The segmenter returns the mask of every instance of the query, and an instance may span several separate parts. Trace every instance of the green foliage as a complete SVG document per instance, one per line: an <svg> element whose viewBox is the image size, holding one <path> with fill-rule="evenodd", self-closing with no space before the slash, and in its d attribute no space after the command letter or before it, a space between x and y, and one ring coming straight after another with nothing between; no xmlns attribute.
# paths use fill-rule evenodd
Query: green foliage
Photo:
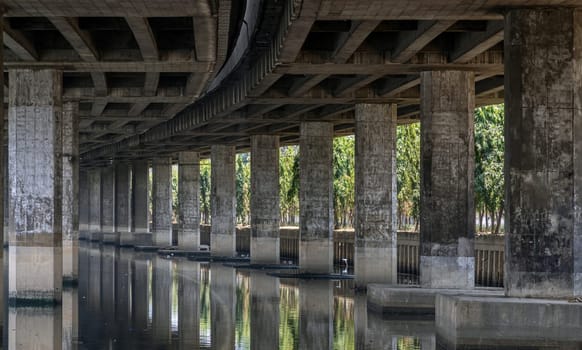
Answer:
<svg viewBox="0 0 582 350"><path fill-rule="evenodd" d="M283 224L295 224L296 218L299 208L299 150L298 146L287 146L280 149L280 200L281 222Z"/></svg>
<svg viewBox="0 0 582 350"><path fill-rule="evenodd" d="M491 227L493 233L498 233L499 231L504 208L504 174L503 170L504 158L504 109L503 105L482 107L475 110L475 156L476 160L475 169L475 206L480 219L484 216L491 219L492 223Z"/></svg>
<svg viewBox="0 0 582 350"><path fill-rule="evenodd" d="M236 207L237 223L245 225L249 223L250 209L250 153L244 153L242 154L237 154L236 159Z"/></svg>
<svg viewBox="0 0 582 350"><path fill-rule="evenodd" d="M200 208L202 220L201 221L205 224L209 224L210 220L211 208L211 176L210 159L205 159L200 161Z"/></svg>
<svg viewBox="0 0 582 350"><path fill-rule="evenodd" d="M333 157L334 177L333 182L335 223L336 227L344 227L353 225L354 206L355 168L355 140L354 136L349 136L345 137L338 137L333 140Z"/></svg>
<svg viewBox="0 0 582 350"><path fill-rule="evenodd" d="M420 123L402 125L397 128L397 150L396 155L397 159L396 163L397 173L397 188L398 210L401 227L406 218L413 218L415 222L418 222L420 213Z"/></svg>

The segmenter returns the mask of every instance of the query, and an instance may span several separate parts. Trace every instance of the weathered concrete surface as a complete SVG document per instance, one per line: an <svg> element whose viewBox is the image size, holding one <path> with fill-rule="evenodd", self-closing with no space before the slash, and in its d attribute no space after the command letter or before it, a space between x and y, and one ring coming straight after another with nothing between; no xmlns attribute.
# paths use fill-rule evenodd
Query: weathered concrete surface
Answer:
<svg viewBox="0 0 582 350"><path fill-rule="evenodd" d="M131 217L131 231L135 233L145 233L149 231L148 186L149 169L148 162L144 160L145 161L132 161L132 184Z"/></svg>
<svg viewBox="0 0 582 350"><path fill-rule="evenodd" d="M8 238L9 250L8 297L14 301L34 299L40 299L49 302L60 302L62 289L62 187L62 154L63 150L61 134L62 108L61 96L62 92L62 73L54 70L14 70L9 73L10 81L8 118L9 122L9 213Z"/></svg>
<svg viewBox="0 0 582 350"><path fill-rule="evenodd" d="M67 102L63 104L62 125L62 217L63 280L67 283L75 283L78 278L78 251L79 229L79 102Z"/></svg>
<svg viewBox="0 0 582 350"><path fill-rule="evenodd" d="M235 146L213 145L211 149L211 205L212 209L211 246L211 254L219 256L234 256L236 252L235 240L236 206L235 167Z"/></svg>
<svg viewBox="0 0 582 350"><path fill-rule="evenodd" d="M130 166L126 163L115 164L115 232L119 233L123 236L127 236L130 230Z"/></svg>
<svg viewBox="0 0 582 350"><path fill-rule="evenodd" d="M535 348L552 344L552 348L567 349L576 349L582 342L582 334L580 326L582 322L582 304L563 301L552 301L545 299L467 296L463 295L438 295L436 299L436 308L435 319L439 342L449 346L446 348L456 349L481 347L494 348L516 348L520 346Z"/></svg>
<svg viewBox="0 0 582 350"><path fill-rule="evenodd" d="M280 260L280 242L279 225L280 221L279 174L279 136L263 135L252 135L251 140L251 232L250 250L252 263L273 263L278 264Z"/></svg>
<svg viewBox="0 0 582 350"><path fill-rule="evenodd" d="M503 296L503 290L495 288L485 288L461 290L456 288L451 289L437 288L429 288L407 287L403 285L369 284L367 290L367 294L368 308L380 312L410 314L433 314L435 309L435 299L437 295L453 295L462 294L466 295L493 296Z"/></svg>
<svg viewBox="0 0 582 350"><path fill-rule="evenodd" d="M474 288L474 242L475 220L474 197L474 135L474 77L472 72L450 71L421 72L421 207L420 230L420 282L423 287L432 288Z"/></svg>
<svg viewBox="0 0 582 350"><path fill-rule="evenodd" d="M189 261L184 259L178 261L177 265L178 273L178 310L187 310L187 312L178 312L178 328L180 348L195 348L199 346L200 334L200 263Z"/></svg>
<svg viewBox="0 0 582 350"><path fill-rule="evenodd" d="M354 258L355 278L356 285L364 286L370 283L397 283L397 221L396 156L396 122L397 112L396 105L385 105L357 104L355 114L356 119L355 160L355 254Z"/></svg>
<svg viewBox="0 0 582 350"><path fill-rule="evenodd" d="M154 245L161 246L167 246L172 245L172 202L171 179L171 158L154 158L152 166L153 181L152 188L152 232Z"/></svg>
<svg viewBox="0 0 582 350"><path fill-rule="evenodd" d="M89 201L89 231L94 232L101 232L101 172L99 168L88 170Z"/></svg>
<svg viewBox="0 0 582 350"><path fill-rule="evenodd" d="M326 280L299 280L299 349L333 349L333 306L334 302L333 293L333 282Z"/></svg>
<svg viewBox="0 0 582 350"><path fill-rule="evenodd" d="M86 233L89 229L89 216L90 218L89 209L90 211L89 202L89 198L90 194L89 189L89 174L87 170L83 170L79 172L79 229L80 233Z"/></svg>
<svg viewBox="0 0 582 350"><path fill-rule="evenodd" d="M280 287L279 279L267 275L263 272L253 271L250 274L251 310L251 349L261 350L264 349L279 349L280 302Z"/></svg>
<svg viewBox="0 0 582 350"><path fill-rule="evenodd" d="M194 250L198 250L200 245L200 213L199 209L200 195L200 169L199 154L196 152L180 152L178 156L178 238L178 245L181 249Z"/></svg>
<svg viewBox="0 0 582 350"><path fill-rule="evenodd" d="M114 166L108 166L101 169L101 231L110 233L115 231L115 182L115 170Z"/></svg>
<svg viewBox="0 0 582 350"><path fill-rule="evenodd" d="M301 122L300 149L300 231L299 264L301 269L307 272L328 273L332 271L333 265L333 166L332 159L333 137L333 124L324 122Z"/></svg>
<svg viewBox="0 0 582 350"><path fill-rule="evenodd" d="M210 298L211 310L211 334L219 334L219 336L212 338L212 347L215 349L233 349L235 345L236 300L236 270L230 267L226 267L220 264L211 264Z"/></svg>
<svg viewBox="0 0 582 350"><path fill-rule="evenodd" d="M506 16L505 65L506 136L505 171L506 181L506 271L505 286L507 295L514 296L558 298L582 295L582 164L582 92L580 88L582 81L582 30L580 26L582 14L579 10L563 8L511 10Z"/></svg>

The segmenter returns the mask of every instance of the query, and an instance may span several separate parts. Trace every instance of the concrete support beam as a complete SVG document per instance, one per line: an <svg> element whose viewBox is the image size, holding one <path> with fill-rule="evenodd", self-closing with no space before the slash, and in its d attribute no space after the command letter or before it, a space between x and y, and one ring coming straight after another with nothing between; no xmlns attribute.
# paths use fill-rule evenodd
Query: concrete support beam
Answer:
<svg viewBox="0 0 582 350"><path fill-rule="evenodd" d="M180 152L178 156L178 246L183 249L192 250L198 250L200 245L200 167L199 154L196 152Z"/></svg>
<svg viewBox="0 0 582 350"><path fill-rule="evenodd" d="M580 27L582 13L579 9L565 8L540 8L534 9L511 10L506 14L505 65L506 146L505 157L506 212L505 289L507 296L522 297L562 298L582 296L582 218L580 214L582 183L582 93L580 87L582 83L582 31Z"/></svg>
<svg viewBox="0 0 582 350"><path fill-rule="evenodd" d="M39 301L43 303L60 302L62 293L62 188L62 154L63 150L61 134L62 97L62 73L54 70L14 70L9 73L10 82L8 115L9 125L9 220L8 231L9 235L8 298L13 303Z"/></svg>
<svg viewBox="0 0 582 350"><path fill-rule="evenodd" d="M475 32L463 33L455 43L454 49L449 56L451 62L458 63L465 63L494 46L503 41L504 35L504 21L488 21L485 32Z"/></svg>
<svg viewBox="0 0 582 350"><path fill-rule="evenodd" d="M439 35L445 31L456 22L453 20L433 20L431 21L420 21L416 31L407 33L400 33L395 48L392 53L391 62L396 63L404 63L409 60Z"/></svg>
<svg viewBox="0 0 582 350"><path fill-rule="evenodd" d="M356 284L362 286L372 283L397 283L397 235L396 142L396 131L397 105L380 105L360 104L355 107L356 128L355 165L355 208L356 212L355 223L356 240L355 245L355 268Z"/></svg>
<svg viewBox="0 0 582 350"><path fill-rule="evenodd" d="M89 199L89 231L94 232L101 232L101 173L100 169L96 168L97 169L91 169L88 173Z"/></svg>
<svg viewBox="0 0 582 350"><path fill-rule="evenodd" d="M101 230L105 233L110 233L114 232L115 228L115 168L111 165L101 169Z"/></svg>
<svg viewBox="0 0 582 350"><path fill-rule="evenodd" d="M307 272L322 273L331 273L333 266L333 225L334 221L333 206L333 165L332 161L333 141L333 124L324 122L302 122L300 134L300 229L299 263L301 269Z"/></svg>
<svg viewBox="0 0 582 350"><path fill-rule="evenodd" d="M79 129L79 102L67 102L63 105L62 124L62 215L62 227L63 271L63 279L65 283L76 283L78 278L78 250L79 228Z"/></svg>
<svg viewBox="0 0 582 350"><path fill-rule="evenodd" d="M132 161L132 179L131 222L131 231L135 233L144 233L149 232L149 227L148 188L149 166L147 160Z"/></svg>
<svg viewBox="0 0 582 350"><path fill-rule="evenodd" d="M152 184L152 222L153 244L159 246L168 246L172 245L172 211L171 167L172 165L171 158L154 158L152 166L153 183Z"/></svg>
<svg viewBox="0 0 582 350"><path fill-rule="evenodd" d="M211 146L211 208L212 212L211 225L211 254L221 256L232 256L236 255L235 235L236 221L236 198L235 175L235 164L236 152L234 146L218 145Z"/></svg>
<svg viewBox="0 0 582 350"><path fill-rule="evenodd" d="M279 136L263 135L253 135L251 139L251 240L250 244L251 256L251 261L255 263L267 263L276 264L280 263L279 250L280 235L279 230L280 219L279 176Z"/></svg>
<svg viewBox="0 0 582 350"><path fill-rule="evenodd" d="M115 165L115 232L119 232L126 235L130 230L130 166L126 163L119 163Z"/></svg>
<svg viewBox="0 0 582 350"><path fill-rule="evenodd" d="M469 289L474 287L474 242L475 220L474 197L474 115L474 77L472 72L452 71L432 71L421 73L421 206L420 229L420 283L425 288L460 288Z"/></svg>

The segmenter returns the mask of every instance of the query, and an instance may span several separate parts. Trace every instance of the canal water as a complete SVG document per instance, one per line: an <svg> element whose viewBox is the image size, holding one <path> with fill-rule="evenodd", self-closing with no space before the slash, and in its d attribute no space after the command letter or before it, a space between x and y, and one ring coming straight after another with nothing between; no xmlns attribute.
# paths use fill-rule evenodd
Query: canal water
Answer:
<svg viewBox="0 0 582 350"><path fill-rule="evenodd" d="M75 288L64 288L62 305L55 309L31 307L7 308L4 320L4 349L196 349L283 349L388 349L392 350L447 349L439 342L433 317L382 315L368 310L365 296L355 294L352 281L304 280L273 277L264 271L228 267L220 263L199 262L94 243L82 242L79 255L79 285ZM519 345L507 346L503 349L582 349L582 345L562 344L553 341L524 344L522 339ZM472 345L470 349L493 349L502 348L484 341L482 346Z"/></svg>

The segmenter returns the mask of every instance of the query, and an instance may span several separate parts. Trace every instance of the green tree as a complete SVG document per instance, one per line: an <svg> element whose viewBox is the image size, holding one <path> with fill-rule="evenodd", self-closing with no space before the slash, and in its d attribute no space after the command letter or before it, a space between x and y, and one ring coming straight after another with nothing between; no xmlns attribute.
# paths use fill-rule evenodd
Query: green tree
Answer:
<svg viewBox="0 0 582 350"><path fill-rule="evenodd" d="M280 199L281 221L282 224L290 224L295 225L298 214L299 206L299 150L298 146L288 146L280 148Z"/></svg>
<svg viewBox="0 0 582 350"><path fill-rule="evenodd" d="M341 227L352 226L354 210L355 162L355 140L354 136L348 136L344 137L338 137L333 140L333 154L334 180L333 178L335 223L336 227Z"/></svg>
<svg viewBox="0 0 582 350"><path fill-rule="evenodd" d="M244 224L242 225L248 224L250 213L250 164L251 158L249 153L245 153L241 154L237 154L236 159L236 207L237 223Z"/></svg>
<svg viewBox="0 0 582 350"><path fill-rule="evenodd" d="M209 224L210 220L211 200L211 168L210 159L204 159L200 161L200 208L202 220L201 221L205 224Z"/></svg>
<svg viewBox="0 0 582 350"><path fill-rule="evenodd" d="M396 163L397 179L397 192L398 208L399 226L403 228L413 220L418 228L419 217L420 213L420 123L415 123L397 127L397 159Z"/></svg>
<svg viewBox="0 0 582 350"><path fill-rule="evenodd" d="M483 218L485 218L485 230L489 225L493 233L499 233L504 209L504 174L503 170L504 156L504 105L495 105L493 106L482 107L475 110L475 156L476 160L475 169L475 205L479 220L479 231L483 231ZM490 219L491 225L488 224Z"/></svg>

